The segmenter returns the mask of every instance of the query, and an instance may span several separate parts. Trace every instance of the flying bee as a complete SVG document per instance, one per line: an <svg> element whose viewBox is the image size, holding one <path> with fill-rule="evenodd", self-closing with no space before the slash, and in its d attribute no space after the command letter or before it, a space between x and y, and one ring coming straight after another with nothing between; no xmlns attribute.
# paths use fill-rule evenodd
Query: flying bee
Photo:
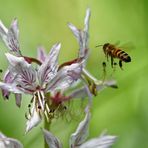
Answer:
<svg viewBox="0 0 148 148"><path fill-rule="evenodd" d="M107 57L107 61L110 56L111 58L111 65L113 68L115 64L116 65L115 61L114 63L114 58L120 59L119 60L119 66L122 70L122 62L127 62L125 63L131 62L131 57L124 51L118 47L116 47L116 45L108 43L103 44L105 45L99 45L95 47L98 47L103 46L103 50L106 57Z"/></svg>

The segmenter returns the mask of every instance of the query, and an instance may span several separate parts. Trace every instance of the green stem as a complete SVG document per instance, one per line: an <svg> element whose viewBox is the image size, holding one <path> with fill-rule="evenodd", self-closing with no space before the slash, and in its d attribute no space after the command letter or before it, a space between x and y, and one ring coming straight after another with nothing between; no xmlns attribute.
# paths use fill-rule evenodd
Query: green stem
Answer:
<svg viewBox="0 0 148 148"><path fill-rule="evenodd" d="M47 121L46 117L44 117L44 129L45 129L49 131L50 130L51 120L50 118L50 121ZM44 137L44 148L49 148L49 146L48 146L46 141Z"/></svg>

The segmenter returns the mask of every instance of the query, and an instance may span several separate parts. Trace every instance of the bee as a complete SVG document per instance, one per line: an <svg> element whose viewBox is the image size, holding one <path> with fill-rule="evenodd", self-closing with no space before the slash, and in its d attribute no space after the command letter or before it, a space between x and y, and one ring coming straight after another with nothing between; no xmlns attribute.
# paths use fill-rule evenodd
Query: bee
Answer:
<svg viewBox="0 0 148 148"><path fill-rule="evenodd" d="M114 65L116 65L116 63L114 63L114 58L120 59L119 60L119 66L122 70L122 62L127 62L125 63L131 62L131 57L124 51L118 47L116 47L116 45L108 43L103 44L105 45L99 45L95 47L103 46L103 50L106 57L107 57L107 62L109 57L111 58L111 65L113 69Z"/></svg>

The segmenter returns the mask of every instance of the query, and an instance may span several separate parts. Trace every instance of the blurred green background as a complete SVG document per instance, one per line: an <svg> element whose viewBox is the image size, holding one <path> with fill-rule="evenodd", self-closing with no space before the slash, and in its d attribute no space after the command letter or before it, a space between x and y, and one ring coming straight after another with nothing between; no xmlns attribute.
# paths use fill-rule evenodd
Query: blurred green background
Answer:
<svg viewBox="0 0 148 148"><path fill-rule="evenodd" d="M89 58L87 67L89 71L99 79L102 75L102 69L101 62L105 59L101 48L94 48L96 45L108 42L114 43L118 41L122 43L131 42L135 45L135 49L128 52L132 58L132 63L122 65L124 69L123 71L117 68L113 76L118 82L119 89L113 89L109 88L101 92L93 101L92 118L90 126L90 138L98 136L106 128L110 134L118 135L119 136L117 141L113 148L148 148L148 83L148 45L147 40L148 36L148 32L147 28L148 24L148 6L148 2L145 0L88 0L41 0L0 0L0 18L6 26L9 26L13 18L18 18L19 22L21 51L25 55L36 56L36 47L39 45L44 45L48 51L53 44L59 41L62 43L62 47L60 57L60 63L72 59L76 57L78 49L78 45L73 35L67 26L67 22L70 22L82 29L85 12L87 7L90 7L92 12L90 22L90 44L91 52ZM24 96L23 99L22 106L20 109L16 107L13 95L12 94L9 101L4 101L2 97L0 99L0 131L10 137L17 138L23 143L25 148L39 148L43 147L43 137L40 128L41 124L26 135L24 133L26 120L24 116L25 112L27 112L27 105L30 100L30 96ZM61 139L65 148L68 147L68 137L75 129L79 121L73 120L69 123L61 120L56 120L51 127L51 131ZM0 44L0 68L5 70L7 66L7 62L4 53L8 51L2 42ZM110 78L111 70L108 68L108 77Z"/></svg>

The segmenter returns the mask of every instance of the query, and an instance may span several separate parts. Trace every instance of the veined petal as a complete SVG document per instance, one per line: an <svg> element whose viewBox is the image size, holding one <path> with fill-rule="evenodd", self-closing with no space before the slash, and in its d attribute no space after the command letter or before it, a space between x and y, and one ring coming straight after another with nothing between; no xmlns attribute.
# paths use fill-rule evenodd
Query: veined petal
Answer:
<svg viewBox="0 0 148 148"><path fill-rule="evenodd" d="M70 138L70 147L73 148L74 148L82 144L86 139L88 135L88 131L90 118L90 112L88 108L87 107L85 118L84 117L83 121L81 121L76 130L75 133L72 134Z"/></svg>
<svg viewBox="0 0 148 148"><path fill-rule="evenodd" d="M78 54L80 58L84 57L82 58L86 57L87 59L88 49L86 43L87 40L83 38L85 37L83 36L87 36L85 35L83 30L79 29L72 24L70 23L68 23L68 25L71 30L76 38L78 42L80 47L79 52L79 54Z"/></svg>
<svg viewBox="0 0 148 148"><path fill-rule="evenodd" d="M31 129L38 125L41 121L41 117L39 113L36 109L35 105L35 101L34 100L33 105L31 110L31 114L29 114L29 118L28 116L29 120L27 120L25 133L29 132Z"/></svg>
<svg viewBox="0 0 148 148"><path fill-rule="evenodd" d="M79 63L74 63L70 65L64 67L59 70L57 74L47 85L46 91L48 92L49 91L59 90L63 89L61 90L68 88L70 86L80 78L82 70L82 64L83 62Z"/></svg>
<svg viewBox="0 0 148 148"><path fill-rule="evenodd" d="M24 93L20 90L13 84L6 83L0 82L0 88L10 92L17 93L17 94L20 93L18 94Z"/></svg>
<svg viewBox="0 0 148 148"><path fill-rule="evenodd" d="M15 77L12 73L11 75L11 71L10 73L9 69L7 69L4 75L3 81L6 83L12 83ZM5 98L9 99L10 92L6 90L3 90L2 88L2 94Z"/></svg>
<svg viewBox="0 0 148 148"><path fill-rule="evenodd" d="M43 61L44 63L47 56L46 51L45 53L45 48L41 46L37 48L37 50L38 56L37 54L38 60L40 60L43 64Z"/></svg>
<svg viewBox="0 0 148 148"><path fill-rule="evenodd" d="M15 67L19 65L21 67L28 67L31 65L27 62L26 61L23 57L18 57L13 55L9 53L7 53L5 54L11 66Z"/></svg>
<svg viewBox="0 0 148 148"><path fill-rule="evenodd" d="M59 139L56 137L50 132L45 129L43 129L43 131L44 137L47 143L50 148L62 148L62 145Z"/></svg>
<svg viewBox="0 0 148 148"><path fill-rule="evenodd" d="M8 29L4 26L2 22L0 22L0 35L3 40L5 44L9 49L9 50L14 52L18 54L16 55L21 55L19 48L18 36L19 32L17 19L14 19L11 24L10 28Z"/></svg>
<svg viewBox="0 0 148 148"><path fill-rule="evenodd" d="M94 138L90 140L89 140L77 148L110 148L115 142L117 137L116 136L108 135L102 135L97 138Z"/></svg>
<svg viewBox="0 0 148 148"><path fill-rule="evenodd" d="M17 140L13 138L9 138L5 136L5 135L0 132L0 148L23 148L23 145Z"/></svg>
<svg viewBox="0 0 148 148"><path fill-rule="evenodd" d="M83 45L81 45L82 43L81 31L71 23L68 23L68 26L71 30L74 35L81 46Z"/></svg>
<svg viewBox="0 0 148 148"><path fill-rule="evenodd" d="M16 85L18 85L23 91L23 89L30 90L31 92L35 90L36 86L36 73L35 69L30 65L32 64L28 64L23 57L17 57L11 54L7 53L6 52L6 56L10 64L10 68L11 74L12 72L15 76L15 81Z"/></svg>
<svg viewBox="0 0 148 148"><path fill-rule="evenodd" d="M12 22L9 30L11 30L11 33L12 31L15 37L15 39L17 39L18 41L19 33L18 20L15 18Z"/></svg>
<svg viewBox="0 0 148 148"><path fill-rule="evenodd" d="M62 44L58 43L54 45L53 46L50 51L49 55L47 56L45 61L40 67L38 73L39 80L41 85L43 85L45 82L45 84L52 79L54 79L52 78L56 75L58 66L58 57L61 45Z"/></svg>
<svg viewBox="0 0 148 148"><path fill-rule="evenodd" d="M72 24L70 22L68 25L71 30L76 38L78 42L80 47L79 52L79 57L84 57L82 58L87 59L88 55L88 51L89 49L88 45L89 33L89 27L90 13L90 9L88 8L86 12L86 14L84 22L84 29L79 29Z"/></svg>

